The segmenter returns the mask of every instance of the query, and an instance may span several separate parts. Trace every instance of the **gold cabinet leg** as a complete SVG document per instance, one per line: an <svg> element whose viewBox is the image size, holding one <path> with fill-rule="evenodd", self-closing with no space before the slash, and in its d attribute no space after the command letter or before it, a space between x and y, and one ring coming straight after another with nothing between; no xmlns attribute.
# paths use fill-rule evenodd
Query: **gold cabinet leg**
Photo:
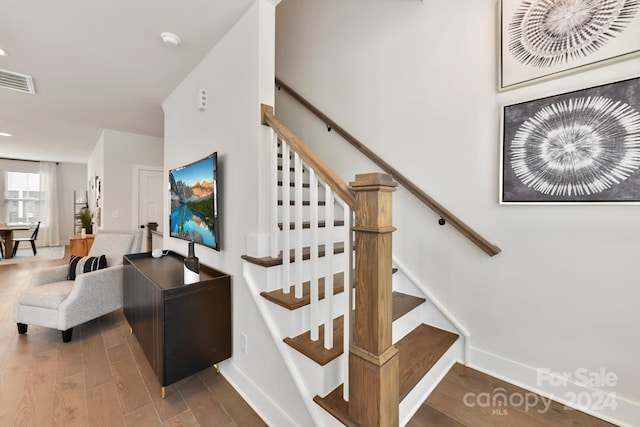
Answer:
<svg viewBox="0 0 640 427"><path fill-rule="evenodd" d="M219 374L220 372L220 364L218 363L216 364L214 364L214 366L216 369L216 373Z"/></svg>
<svg viewBox="0 0 640 427"><path fill-rule="evenodd" d="M163 386L161 389L161 398L164 399L165 399L166 395L166 387Z"/></svg>

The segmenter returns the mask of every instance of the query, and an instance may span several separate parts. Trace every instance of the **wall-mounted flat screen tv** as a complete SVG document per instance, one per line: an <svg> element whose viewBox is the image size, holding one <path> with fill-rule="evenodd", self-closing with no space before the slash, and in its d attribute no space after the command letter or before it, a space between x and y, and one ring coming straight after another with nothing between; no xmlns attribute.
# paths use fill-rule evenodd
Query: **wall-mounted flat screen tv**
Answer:
<svg viewBox="0 0 640 427"><path fill-rule="evenodd" d="M170 196L170 236L198 243L216 250L220 250L217 197L217 152L202 159L184 166L169 170Z"/></svg>

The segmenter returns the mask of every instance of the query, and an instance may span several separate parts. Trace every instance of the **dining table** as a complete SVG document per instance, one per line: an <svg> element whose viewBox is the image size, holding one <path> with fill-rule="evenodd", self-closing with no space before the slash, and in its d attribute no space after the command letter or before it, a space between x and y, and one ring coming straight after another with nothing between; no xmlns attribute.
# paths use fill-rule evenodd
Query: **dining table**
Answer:
<svg viewBox="0 0 640 427"><path fill-rule="evenodd" d="M6 259L12 258L13 244L13 231L29 230L34 226L25 224L23 225L0 225L0 236L4 241L5 247L4 254Z"/></svg>

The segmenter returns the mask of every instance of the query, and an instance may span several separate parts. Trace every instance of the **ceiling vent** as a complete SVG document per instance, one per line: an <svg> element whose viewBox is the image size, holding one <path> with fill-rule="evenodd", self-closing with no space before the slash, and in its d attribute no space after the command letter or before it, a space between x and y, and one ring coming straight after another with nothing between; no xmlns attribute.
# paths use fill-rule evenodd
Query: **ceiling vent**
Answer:
<svg viewBox="0 0 640 427"><path fill-rule="evenodd" d="M25 75L4 70L0 69L0 87L14 90L27 93L35 94L35 89L33 79L31 76Z"/></svg>

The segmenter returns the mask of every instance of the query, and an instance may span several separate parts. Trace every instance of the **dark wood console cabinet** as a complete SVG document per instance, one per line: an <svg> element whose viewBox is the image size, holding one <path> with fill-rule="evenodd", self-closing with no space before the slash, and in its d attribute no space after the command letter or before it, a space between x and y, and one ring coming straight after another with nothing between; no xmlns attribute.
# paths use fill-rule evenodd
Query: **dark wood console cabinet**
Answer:
<svg viewBox="0 0 640 427"><path fill-rule="evenodd" d="M183 256L170 251L167 255L157 258L151 257L150 253L124 255L124 272L123 299L124 313L132 329L164 391L164 387L231 357L231 301L230 276L217 270L200 265L200 282L184 285L183 280Z"/></svg>

